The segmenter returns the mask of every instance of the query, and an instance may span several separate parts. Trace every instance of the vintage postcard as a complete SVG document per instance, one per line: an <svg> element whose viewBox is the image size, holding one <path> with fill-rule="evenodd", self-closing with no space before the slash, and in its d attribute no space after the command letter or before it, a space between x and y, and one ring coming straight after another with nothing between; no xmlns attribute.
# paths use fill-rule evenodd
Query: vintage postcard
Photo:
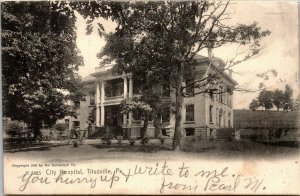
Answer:
<svg viewBox="0 0 300 196"><path fill-rule="evenodd" d="M1 1L1 14L2 126L4 195L37 195L160 194L193 195L240 194L255 195L274 194L299 195L300 173L300 105L298 17L298 1L94 1Z"/></svg>

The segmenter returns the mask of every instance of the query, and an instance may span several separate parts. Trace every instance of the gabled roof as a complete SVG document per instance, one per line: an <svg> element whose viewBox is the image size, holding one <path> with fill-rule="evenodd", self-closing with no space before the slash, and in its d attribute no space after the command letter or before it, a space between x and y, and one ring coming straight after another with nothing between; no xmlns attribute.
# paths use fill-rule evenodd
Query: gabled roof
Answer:
<svg viewBox="0 0 300 196"><path fill-rule="evenodd" d="M212 57L211 59L208 57L197 54L194 57L195 60L202 62L211 62L212 64L211 63L211 68L215 70L219 70L220 65L221 66L225 66L225 62L220 58L216 57ZM235 85L238 85L238 82L234 80L231 76L224 71L221 74ZM208 67L207 68L208 70Z"/></svg>
<svg viewBox="0 0 300 196"><path fill-rule="evenodd" d="M234 110L233 113L234 127L239 128L251 129L262 128L299 128L299 120L300 114L299 116L300 111L291 111L287 112L283 111L267 111L259 110L255 111L249 110Z"/></svg>

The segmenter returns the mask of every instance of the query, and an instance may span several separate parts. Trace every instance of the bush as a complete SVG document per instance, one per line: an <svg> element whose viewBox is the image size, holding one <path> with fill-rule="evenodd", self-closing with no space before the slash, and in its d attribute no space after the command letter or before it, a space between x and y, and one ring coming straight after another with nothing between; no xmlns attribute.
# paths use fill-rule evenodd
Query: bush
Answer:
<svg viewBox="0 0 300 196"><path fill-rule="evenodd" d="M157 139L159 139L161 144L164 144L165 139L166 138L162 136Z"/></svg>
<svg viewBox="0 0 300 196"><path fill-rule="evenodd" d="M102 136L101 140L103 144L105 144L110 145L111 143L111 139L109 135L110 134L106 134Z"/></svg>
<svg viewBox="0 0 300 196"><path fill-rule="evenodd" d="M122 144L121 143L123 139L123 136L117 136L117 138L116 138L118 142L118 144Z"/></svg>
<svg viewBox="0 0 300 196"><path fill-rule="evenodd" d="M23 128L22 124L18 121L10 121L7 126L7 129L5 130L6 134L10 136L11 137L16 137L20 136L21 132L22 134Z"/></svg>
<svg viewBox="0 0 300 196"><path fill-rule="evenodd" d="M133 146L136 140L136 139L131 137L129 140L130 145Z"/></svg>
<svg viewBox="0 0 300 196"><path fill-rule="evenodd" d="M60 123L56 124L52 127L55 129L61 132L61 133L65 131L66 130L68 125L64 123Z"/></svg>
<svg viewBox="0 0 300 196"><path fill-rule="evenodd" d="M195 142L198 140L198 137L194 135L192 138L192 141Z"/></svg>
<svg viewBox="0 0 300 196"><path fill-rule="evenodd" d="M149 141L150 140L148 136L143 136L145 137L141 138L141 142L139 143L143 144L147 144Z"/></svg>
<svg viewBox="0 0 300 196"><path fill-rule="evenodd" d="M79 144L78 141L73 141L73 147L76 148L80 145Z"/></svg>
<svg viewBox="0 0 300 196"><path fill-rule="evenodd" d="M228 141L232 141L234 138L234 129L226 128L221 128L223 129L218 129L217 132L217 139L224 139Z"/></svg>

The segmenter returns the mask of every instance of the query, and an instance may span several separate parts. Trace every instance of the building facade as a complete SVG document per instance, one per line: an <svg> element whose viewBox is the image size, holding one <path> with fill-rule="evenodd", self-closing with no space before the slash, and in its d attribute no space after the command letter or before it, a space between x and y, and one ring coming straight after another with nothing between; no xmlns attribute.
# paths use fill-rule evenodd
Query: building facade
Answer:
<svg viewBox="0 0 300 196"><path fill-rule="evenodd" d="M143 120L141 116L138 112L130 112L127 114L121 113L120 105L123 100L131 98L136 94L134 83L130 74L117 75L112 75L111 66L96 67L95 72L87 77L83 78L86 96L84 101L78 106L78 115L77 119L69 119L68 123L73 126L78 126L83 129L91 128L89 135L96 135L100 136L105 133L109 133L114 136L121 135L126 138L133 137L140 138L140 132L143 125ZM203 88L194 88L194 86L186 86L182 114L182 135L188 137L193 136L197 136L205 139L210 137L215 130L222 127L233 127L233 110L232 106L233 96L232 90L237 83L232 78L230 74L219 71L226 65L220 58L210 58L198 55L195 60L197 62L193 68L191 76L185 79L184 86L190 82L197 81L207 77L209 74L214 75L218 75L218 80L211 84L207 85ZM175 114L168 107L157 119L157 115L153 115L150 119L147 131L147 135L152 138L162 135L168 136L172 136L175 124ZM171 101L175 101L175 95L171 89L158 84L153 87L158 92L165 94ZM206 93L202 93L204 89Z"/></svg>

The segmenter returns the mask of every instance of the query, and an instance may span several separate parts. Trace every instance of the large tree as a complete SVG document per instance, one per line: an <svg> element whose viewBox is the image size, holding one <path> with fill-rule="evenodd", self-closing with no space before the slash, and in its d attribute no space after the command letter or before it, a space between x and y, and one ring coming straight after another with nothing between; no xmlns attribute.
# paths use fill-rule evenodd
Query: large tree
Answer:
<svg viewBox="0 0 300 196"><path fill-rule="evenodd" d="M294 101L292 97L293 97L293 89L288 85L286 85L285 88L285 90L283 94L283 108L285 111L292 110L293 110Z"/></svg>
<svg viewBox="0 0 300 196"><path fill-rule="evenodd" d="M258 100L260 104L260 106L262 106L265 110L269 110L269 109L273 108L273 97L274 93L273 91L265 90L265 89L261 91L257 99L258 99Z"/></svg>
<svg viewBox="0 0 300 196"><path fill-rule="evenodd" d="M54 124L56 120L70 114L74 114L67 105L69 100L77 101L81 100L82 96L79 76L76 73L78 66L82 64L82 59L78 54L78 50L76 45L75 16L73 11L65 2L41 2L5 2L1 3L2 31L2 70L3 92L3 115L14 119L24 121L32 126L35 136L40 135L40 128L42 124L50 125Z"/></svg>
<svg viewBox="0 0 300 196"><path fill-rule="evenodd" d="M276 107L278 112L281 109L279 108L283 108L284 104L284 92L282 90L276 89L273 94L273 103Z"/></svg>
<svg viewBox="0 0 300 196"><path fill-rule="evenodd" d="M269 31L264 31L254 23L249 25L241 24L233 26L226 25L224 21L229 16L226 12L230 2L216 1L194 1L174 2L165 1L161 2L141 2L129 4L119 3L120 8L117 20L118 26L115 32L107 38L108 46L101 54L106 55L112 60L116 60L116 65L119 71L132 72L137 78L140 74L156 79L153 81L162 81L167 82L173 87L176 99L175 102L175 129L173 143L173 149L176 150L180 149L181 126L182 122L181 112L185 88L190 85L196 88L204 88L211 78L223 72L227 69L243 61L251 58L259 53L261 49L260 40L269 34ZM242 46L249 45L249 52L242 57L230 61L216 73L185 85L184 84L184 77L190 73L195 62L194 58L196 54L203 50L218 48L229 44L233 44ZM114 50L117 44L122 50ZM111 43L115 43L115 47L110 47ZM104 51L108 48L108 52Z"/></svg>

